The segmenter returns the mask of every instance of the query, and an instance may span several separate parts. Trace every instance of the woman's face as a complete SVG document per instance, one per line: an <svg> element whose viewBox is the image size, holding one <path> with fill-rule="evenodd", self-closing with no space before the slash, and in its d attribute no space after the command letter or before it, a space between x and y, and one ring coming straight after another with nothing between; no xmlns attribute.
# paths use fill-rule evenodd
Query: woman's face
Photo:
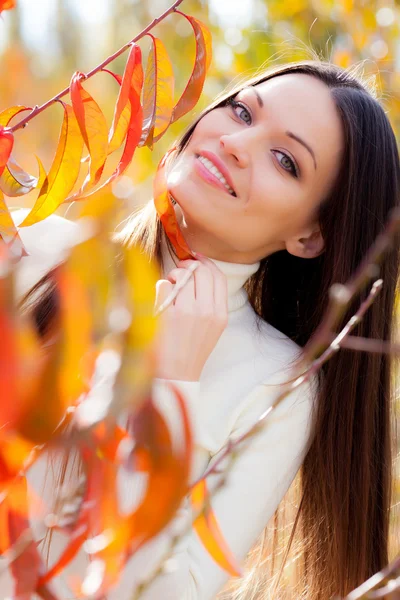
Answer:
<svg viewBox="0 0 400 600"><path fill-rule="evenodd" d="M233 99L241 105L217 108L205 115L197 125L187 146L171 169L168 178L169 191L178 204L175 209L183 234L191 248L212 258L233 262L252 263L282 248L305 258L315 256L323 250L323 243L315 216L319 205L329 192L338 172L343 143L341 122L329 90L321 81L309 75L301 74L285 74L240 91ZM227 180L234 192L234 196L226 187ZM215 176L214 161L219 169ZM214 170L214 178L208 168ZM221 182L221 170L225 176Z"/></svg>

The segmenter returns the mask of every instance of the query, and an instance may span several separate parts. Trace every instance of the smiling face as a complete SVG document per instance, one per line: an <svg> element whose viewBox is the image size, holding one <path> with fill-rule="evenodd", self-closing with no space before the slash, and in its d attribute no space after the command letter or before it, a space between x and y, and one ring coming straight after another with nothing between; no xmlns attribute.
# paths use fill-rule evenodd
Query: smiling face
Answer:
<svg viewBox="0 0 400 600"><path fill-rule="evenodd" d="M183 233L191 249L216 259L231 262L251 263L285 248L293 254L311 258L323 251L323 243L315 216L319 205L328 194L338 173L343 146L342 125L329 89L315 77L304 74L284 74L240 91L234 98L235 104L216 108L204 116L197 125L187 145L170 171L168 178L169 191L178 204L175 209Z"/></svg>

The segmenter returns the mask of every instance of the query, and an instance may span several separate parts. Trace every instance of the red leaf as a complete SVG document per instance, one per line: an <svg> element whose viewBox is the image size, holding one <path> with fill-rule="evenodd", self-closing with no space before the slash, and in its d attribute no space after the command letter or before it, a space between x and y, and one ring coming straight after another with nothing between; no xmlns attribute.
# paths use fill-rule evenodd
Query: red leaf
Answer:
<svg viewBox="0 0 400 600"><path fill-rule="evenodd" d="M10 157L14 142L14 137L12 133L8 131L6 131L4 127L0 125L0 176L1 176L7 164Z"/></svg>
<svg viewBox="0 0 400 600"><path fill-rule="evenodd" d="M129 101L130 108L129 112L130 116L127 131L125 147L119 162L115 170L109 178L97 189L89 193L77 196L74 196L74 200L81 200L98 193L98 192L111 184L115 179L123 174L130 164L132 160L140 139L142 131L143 119L143 110L140 101L140 97L143 84L143 76L141 50L139 46L134 45L131 50L122 80L114 73L107 71L112 75L121 83L121 87L116 109L113 125L110 132L110 137L112 131L117 132L117 137L121 137L121 130L119 126L121 115L126 115L126 107Z"/></svg>
<svg viewBox="0 0 400 600"><path fill-rule="evenodd" d="M123 78L115 74L110 72L121 85L116 105L112 124L109 135L110 145L112 145L114 140L118 137L118 130L120 129L128 131L129 124L131 120L130 116L125 124L122 118L127 116L126 109L129 103L130 113L136 114L139 108L140 102L140 96L143 85L143 80L142 57L141 50L138 45L133 44L131 48L124 72Z"/></svg>
<svg viewBox="0 0 400 600"><path fill-rule="evenodd" d="M73 108L78 122L81 133L90 155L90 164L89 173L81 189L77 194L80 195L82 191L97 184L101 177L104 168L108 153L108 130L106 120L99 106L88 92L82 87L81 80L84 76L81 72L76 72L72 77L70 88L71 99Z"/></svg>
<svg viewBox="0 0 400 600"><path fill-rule="evenodd" d="M168 159L175 148L173 148L164 155L159 164L153 183L154 201L157 212L164 227L165 232L173 245L179 259L184 260L191 258L195 258L182 233L177 220L175 211L169 196L165 173L166 164Z"/></svg>

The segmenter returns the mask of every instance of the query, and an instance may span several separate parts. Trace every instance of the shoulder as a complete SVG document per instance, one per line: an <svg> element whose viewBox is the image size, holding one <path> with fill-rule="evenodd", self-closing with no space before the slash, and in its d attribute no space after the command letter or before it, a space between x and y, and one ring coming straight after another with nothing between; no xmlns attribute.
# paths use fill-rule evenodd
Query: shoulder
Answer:
<svg viewBox="0 0 400 600"><path fill-rule="evenodd" d="M18 227L29 213L31 209L11 209L11 216L18 230L19 235L28 255L22 257L17 264L15 273L16 277L16 292L19 299L45 274L66 258L69 249L73 246L78 235L78 227L76 223L57 215L52 215L42 221L27 227Z"/></svg>

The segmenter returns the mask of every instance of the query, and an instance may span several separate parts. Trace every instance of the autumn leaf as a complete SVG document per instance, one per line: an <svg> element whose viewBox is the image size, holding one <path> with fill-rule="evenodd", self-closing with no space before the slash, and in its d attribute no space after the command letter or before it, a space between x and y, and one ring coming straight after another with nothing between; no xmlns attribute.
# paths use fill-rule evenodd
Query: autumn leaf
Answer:
<svg viewBox="0 0 400 600"><path fill-rule="evenodd" d="M136 451L145 453L150 463L148 485L143 500L132 516L129 517L131 531L130 552L134 553L163 529L172 519L182 502L187 492L193 449L192 429L187 407L184 399L176 386L170 383L177 404L182 430L179 436L174 433L174 443L172 443L172 435L163 417L151 399L144 402L135 413L132 419L133 436L136 442Z"/></svg>
<svg viewBox="0 0 400 600"><path fill-rule="evenodd" d="M46 175L42 165L38 157L37 158L39 165L39 177L34 177L23 170L14 159L11 155L8 163L0 179L0 188L3 192L5 194L10 197L18 197L26 194L42 184ZM40 176L44 174L44 178L42 180Z"/></svg>
<svg viewBox="0 0 400 600"><path fill-rule="evenodd" d="M190 495L192 505L194 512L201 512L194 522L193 526L204 546L208 552L219 566L233 576L244 576L241 568L224 539L216 518L209 501L209 496L205 479L201 479L192 489Z"/></svg>
<svg viewBox="0 0 400 600"><path fill-rule="evenodd" d="M170 199L168 191L165 171L168 159L170 159L172 154L176 149L172 147L164 156L159 163L153 183L154 201L155 207L168 237L173 245L179 259L184 260L191 258L196 259L186 241L179 226L174 208Z"/></svg>
<svg viewBox="0 0 400 600"><path fill-rule="evenodd" d="M212 40L210 32L204 24L193 17L176 10L175 12L186 18L190 23L194 31L196 44L196 49L195 60L193 70L185 89L173 110L171 119L171 123L176 121L194 108L198 101L202 92L206 75L210 65L212 57Z"/></svg>
<svg viewBox="0 0 400 600"><path fill-rule="evenodd" d="M116 117L115 112L114 115L113 122L109 134L109 138L108 155L110 155L121 147L127 134L131 115L131 109L130 102L127 102L120 114ZM112 75L119 85L121 86L122 82L122 76L107 69L103 69L103 71Z"/></svg>
<svg viewBox="0 0 400 600"><path fill-rule="evenodd" d="M0 13L5 10L10 10L16 7L16 0L0 0Z"/></svg>
<svg viewBox="0 0 400 600"><path fill-rule="evenodd" d="M3 194L0 189L0 238L6 243L14 258L19 258L27 254L19 235L18 230L14 223L9 210L5 201Z"/></svg>
<svg viewBox="0 0 400 600"><path fill-rule="evenodd" d="M29 175L22 170L12 158L10 151L9 158L6 162L6 166L1 167L2 162L1 153L1 138L0 141L0 188L7 196L15 196L22 195L33 189L38 182L38 180ZM1 135L2 127L8 127L12 119L21 112L32 109L21 105L18 105L5 110L0 113L0 137Z"/></svg>
<svg viewBox="0 0 400 600"><path fill-rule="evenodd" d="M110 133L112 140L114 140L111 150L116 149L114 145L118 143L121 138L122 134L126 135L126 142L122 155L116 168L110 177L97 189L81 195L74 195L74 200L82 200L94 195L108 188L111 195L112 193L110 187L112 182L118 177L122 175L131 163L136 149L141 136L143 121L143 111L140 100L140 97L143 84L143 73L141 61L141 52L140 47L135 45L132 48L121 84L120 94L118 99L112 127ZM124 120L128 113L126 108L129 104L129 120L126 130ZM114 73L108 72L112 75L119 81L119 78Z"/></svg>
<svg viewBox="0 0 400 600"><path fill-rule="evenodd" d="M83 143L78 124L71 106L62 102L64 110L64 118L61 130L56 154L49 172L40 190L39 195L32 209L19 227L29 226L42 220L49 216L63 203L67 196L74 186L78 178L80 169L80 161L83 149Z"/></svg>
<svg viewBox="0 0 400 600"><path fill-rule="evenodd" d="M7 164L10 157L14 142L14 135L10 132L6 131L4 127L0 125L0 176L1 176Z"/></svg>
<svg viewBox="0 0 400 600"><path fill-rule="evenodd" d="M20 113L24 111L31 110L33 110L29 107L26 107L22 105L17 105L15 106L14 106L4 110L4 111L0 112L0 125L4 126L5 127L9 125L11 120Z"/></svg>
<svg viewBox="0 0 400 600"><path fill-rule="evenodd" d="M140 101L140 96L143 85L142 55L139 45L133 44L128 57L123 77L109 71L114 77L120 85L120 89L109 134L109 153L121 146L127 134L130 121L131 112L136 113L139 107Z"/></svg>
<svg viewBox="0 0 400 600"><path fill-rule="evenodd" d="M144 116L143 129L140 141L139 146L147 145L151 150L153 147L153 142L156 137L158 140L167 129L170 123L173 109L174 85L174 77L172 64L168 55L166 48L159 38L155 38L152 34L148 34L152 40L152 46L149 53L145 76L143 104Z"/></svg>
<svg viewBox="0 0 400 600"><path fill-rule="evenodd" d="M108 132L107 123L103 113L98 105L89 93L82 87L81 80L84 76L81 72L76 72L72 77L70 87L71 100L74 111L82 136L90 155L90 163L88 176L83 184L81 189L77 194L79 197L84 189L88 189L96 185L100 179L103 171L108 154Z"/></svg>

